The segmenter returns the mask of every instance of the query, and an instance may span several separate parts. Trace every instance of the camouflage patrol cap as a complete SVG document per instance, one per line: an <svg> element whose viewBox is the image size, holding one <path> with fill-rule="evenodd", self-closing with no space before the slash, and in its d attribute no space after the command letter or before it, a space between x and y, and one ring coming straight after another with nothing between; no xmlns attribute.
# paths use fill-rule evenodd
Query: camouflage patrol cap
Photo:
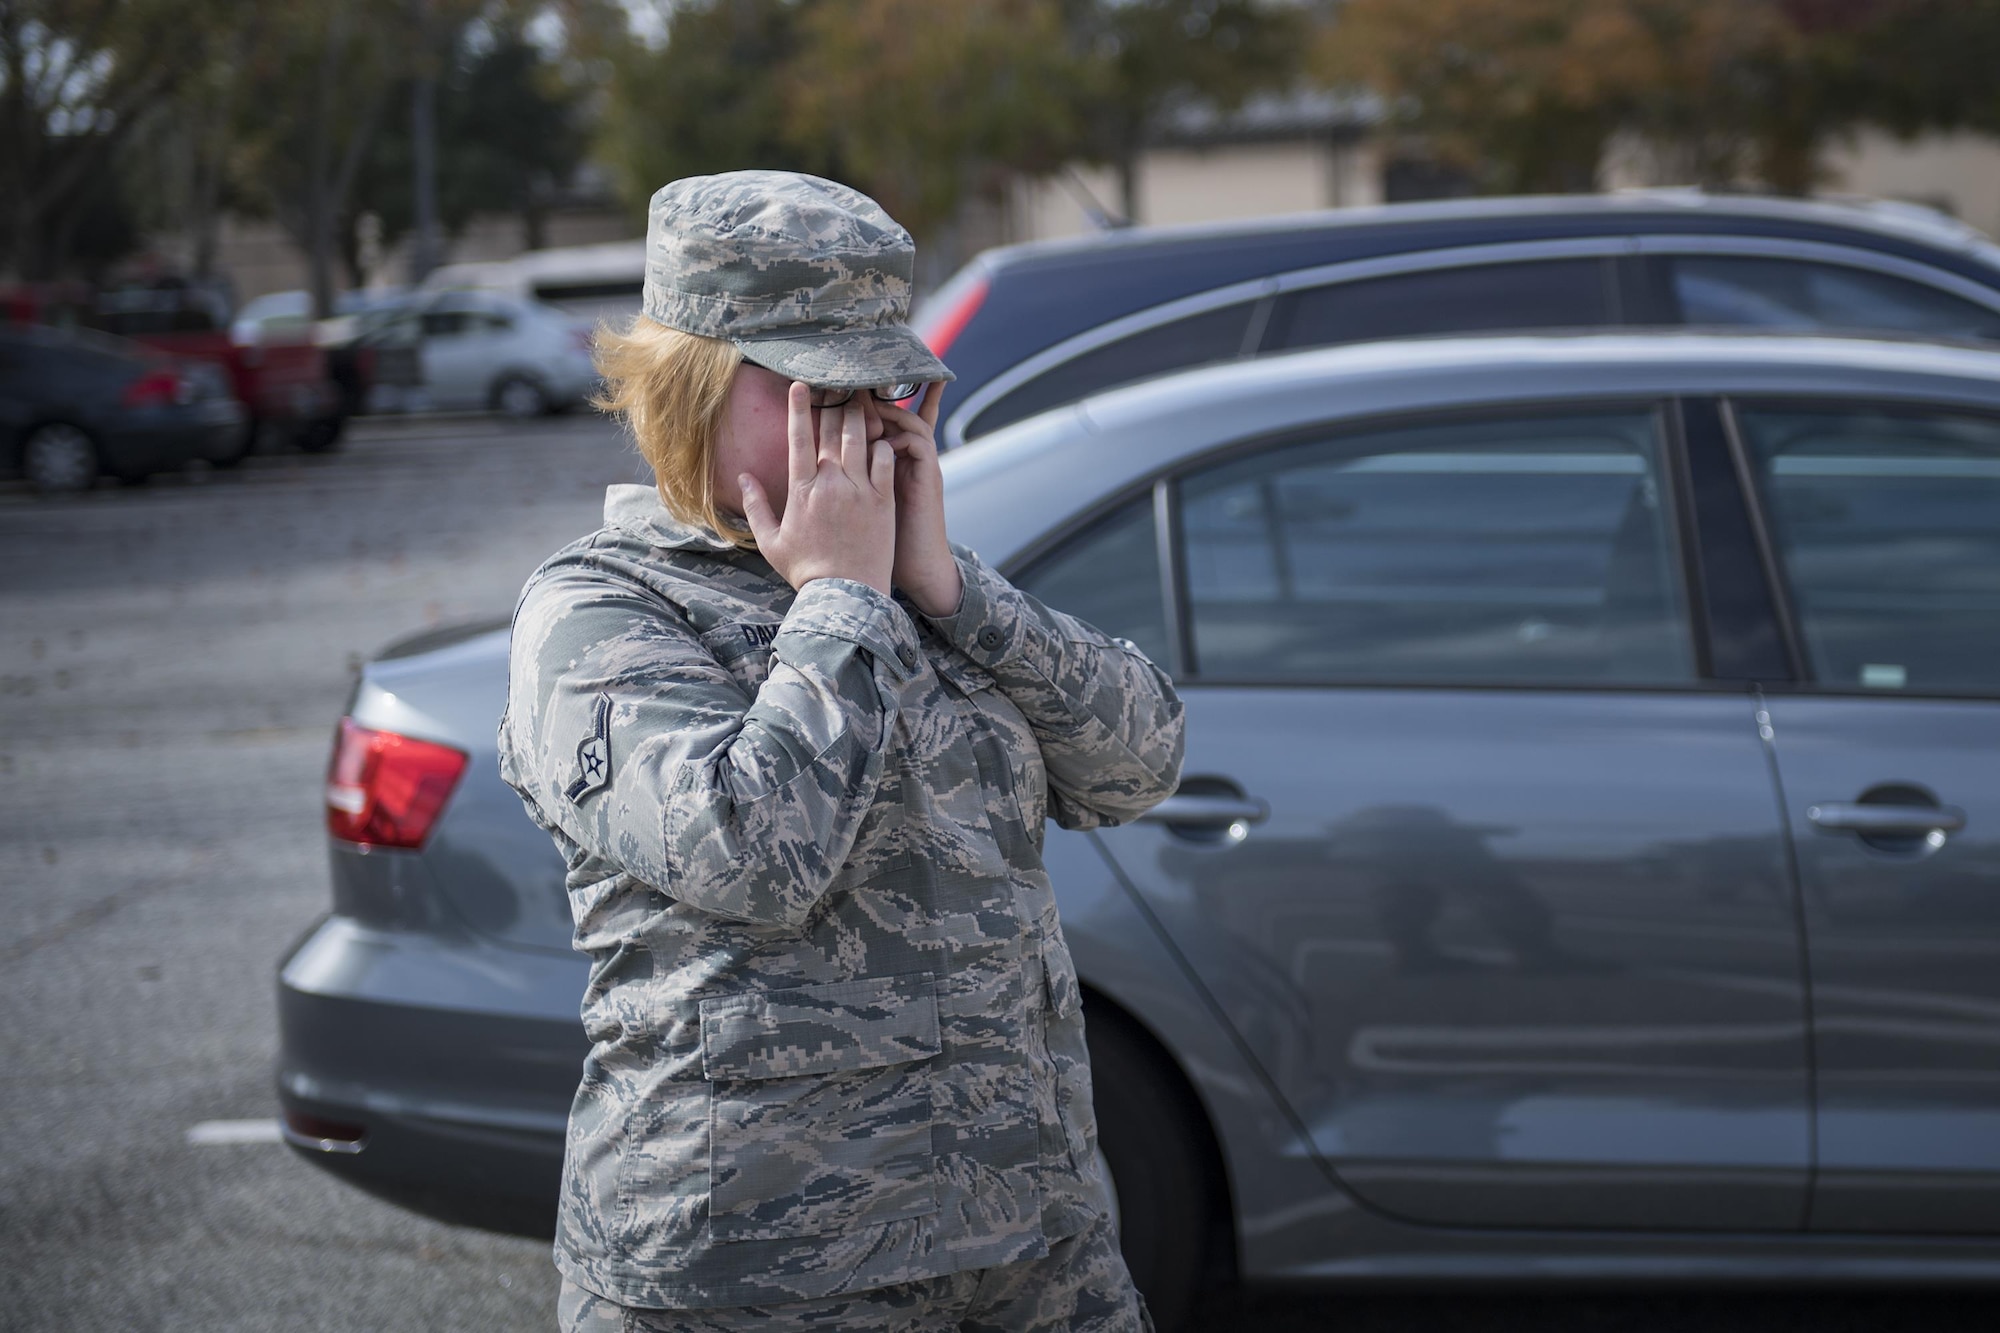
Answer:
<svg viewBox="0 0 2000 1333"><path fill-rule="evenodd" d="M796 172L748 170L676 180L657 191L650 201L642 311L651 319L678 330L731 340L748 360L816 387L854 388L955 378L907 325L915 248L911 236L871 198L836 182Z"/></svg>

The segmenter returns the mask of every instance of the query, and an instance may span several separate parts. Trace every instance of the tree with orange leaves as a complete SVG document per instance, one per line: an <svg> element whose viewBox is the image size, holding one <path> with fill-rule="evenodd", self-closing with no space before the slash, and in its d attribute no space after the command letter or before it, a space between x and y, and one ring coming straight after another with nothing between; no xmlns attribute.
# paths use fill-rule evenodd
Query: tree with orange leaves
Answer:
<svg viewBox="0 0 2000 1333"><path fill-rule="evenodd" d="M1612 136L1631 133L1654 149L1674 177L1710 187L1754 183L1788 193L1807 193L1816 182L1818 151L1833 137L1871 123L1912 133L1938 125L2000 126L2000 102L1989 74L2000 51L2000 3L1995 0L1457 0L1346 0L1324 26L1311 64L1329 82L1366 85L1387 97L1394 124L1419 132L1436 155L1467 170L1481 189L1502 192L1591 189Z"/></svg>

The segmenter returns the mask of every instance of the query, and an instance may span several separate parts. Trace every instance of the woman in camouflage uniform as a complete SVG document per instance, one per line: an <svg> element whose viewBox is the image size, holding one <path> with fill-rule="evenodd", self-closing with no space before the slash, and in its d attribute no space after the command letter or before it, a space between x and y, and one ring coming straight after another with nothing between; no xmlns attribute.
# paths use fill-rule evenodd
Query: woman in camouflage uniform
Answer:
<svg viewBox="0 0 2000 1333"><path fill-rule="evenodd" d="M556 1256L566 1329L1136 1330L1149 1326L1108 1222L1077 984L1041 858L1045 818L1078 829L1130 820L1174 789L1182 755L1181 707L1168 680L1131 645L1038 604L947 538L933 429L947 370L905 326L913 249L908 235L864 195L808 175L744 172L674 182L652 199L644 317L599 344L609 404L624 414L659 484L610 487L603 529L555 554L529 579L516 612L501 770L564 854L578 947L592 958L582 1015L592 1046L570 1120ZM911 385L926 385L919 411L899 405Z"/></svg>

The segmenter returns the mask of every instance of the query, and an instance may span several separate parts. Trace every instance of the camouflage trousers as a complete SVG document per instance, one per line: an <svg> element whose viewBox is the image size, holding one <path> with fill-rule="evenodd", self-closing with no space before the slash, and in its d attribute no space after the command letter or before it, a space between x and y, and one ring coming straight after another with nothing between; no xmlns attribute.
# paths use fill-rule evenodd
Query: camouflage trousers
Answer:
<svg viewBox="0 0 2000 1333"><path fill-rule="evenodd" d="M646 1309L622 1306L564 1280L557 1307L562 1333L774 1333L784 1330L837 1330L841 1333L1153 1333L1151 1320L1125 1266L1110 1220L1101 1217L1083 1232L1053 1244L1047 1257L819 1299L716 1309Z"/></svg>

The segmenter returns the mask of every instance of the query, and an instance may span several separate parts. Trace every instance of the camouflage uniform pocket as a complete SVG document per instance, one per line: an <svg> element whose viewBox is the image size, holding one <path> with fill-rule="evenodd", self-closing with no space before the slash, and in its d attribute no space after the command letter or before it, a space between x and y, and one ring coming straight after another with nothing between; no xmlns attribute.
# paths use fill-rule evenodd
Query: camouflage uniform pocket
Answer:
<svg viewBox="0 0 2000 1333"><path fill-rule="evenodd" d="M719 1240L805 1236L928 1214L937 1210L933 1152L930 1061L942 1052L933 975L926 973L713 997L700 1001L703 1071L710 1086L710 1235Z"/></svg>
<svg viewBox="0 0 2000 1333"><path fill-rule="evenodd" d="M1080 987L1072 957L1061 935L1059 927L1052 922L1045 925L1040 948L1048 1005L1058 1019L1070 1019L1082 1012Z"/></svg>

